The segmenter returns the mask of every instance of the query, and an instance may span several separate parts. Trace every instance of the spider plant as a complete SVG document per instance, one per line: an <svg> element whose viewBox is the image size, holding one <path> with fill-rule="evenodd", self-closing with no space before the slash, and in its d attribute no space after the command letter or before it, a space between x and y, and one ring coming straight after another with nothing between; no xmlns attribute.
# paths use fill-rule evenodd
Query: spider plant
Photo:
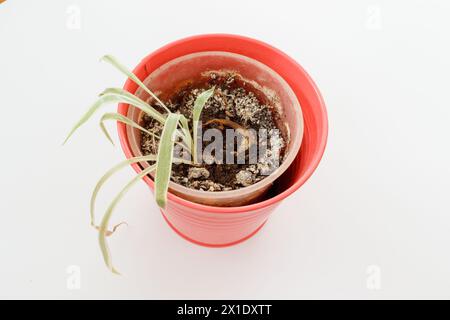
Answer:
<svg viewBox="0 0 450 320"><path fill-rule="evenodd" d="M126 103L139 109L163 125L161 136L156 135L122 114L116 113L104 113L100 120L100 127L109 141L114 144L105 126L105 121L117 121L151 135L159 141L158 153L127 159L108 170L98 181L92 193L90 204L90 215L91 225L99 231L99 242L104 261L108 268L114 273L118 273L113 264L106 238L114 233L120 224L109 230L110 219L115 208L119 202L134 184L150 173L155 172L155 196L158 206L165 209L167 201L167 195L173 163L198 164L197 147L198 141L197 130L201 113L206 102L214 94L214 88L205 91L198 96L194 104L192 126L190 131L188 120L183 115L173 112L134 74L125 67L112 56L106 55L101 60L109 63L137 84L155 100L158 110L135 95L119 88L108 88L101 93L98 99L87 111L73 127L63 143L64 145L75 131L85 123L103 106L109 104ZM107 208L99 226L95 221L95 206L97 195L108 179L121 169L131 164L140 162L148 162L152 163L125 185L121 191L115 196ZM178 144L191 155L188 160L173 157L174 144Z"/></svg>

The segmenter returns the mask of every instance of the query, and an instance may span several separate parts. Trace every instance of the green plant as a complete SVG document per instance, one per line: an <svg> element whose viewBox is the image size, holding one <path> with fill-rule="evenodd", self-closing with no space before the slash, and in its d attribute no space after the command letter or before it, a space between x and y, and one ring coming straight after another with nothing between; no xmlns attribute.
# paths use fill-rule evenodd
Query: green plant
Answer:
<svg viewBox="0 0 450 320"><path fill-rule="evenodd" d="M114 233L120 224L115 226L110 231L108 228L113 211L118 203L134 184L155 170L155 195L158 206L164 209L167 202L167 195L171 172L173 163L198 164L197 147L198 141L197 130L201 113L206 102L214 94L214 88L205 91L198 96L194 104L192 134L187 119L183 115L171 112L167 106L136 76L110 55L106 55L101 60L108 62L133 81L149 94L164 113L160 112L149 104L136 96L120 88L108 88L99 95L99 99L95 102L72 128L63 144L65 144L75 131L85 123L103 106L107 104L125 103L140 109L155 120L163 124L163 130L161 136L155 135L134 121L119 113L104 113L100 120L100 127L109 141L114 144L105 126L105 121L117 121L147 133L160 141L157 154L149 155L128 159L118 164L105 173L100 179L93 190L90 203L90 211L91 225L99 231L99 243L105 263L113 273L118 273L113 265L106 238ZM133 163L152 162L153 164L146 168L131 180L113 199L104 214L100 226L95 223L95 204L98 193L109 178L121 169ZM187 160L173 157L174 144L178 144L189 153L191 160Z"/></svg>

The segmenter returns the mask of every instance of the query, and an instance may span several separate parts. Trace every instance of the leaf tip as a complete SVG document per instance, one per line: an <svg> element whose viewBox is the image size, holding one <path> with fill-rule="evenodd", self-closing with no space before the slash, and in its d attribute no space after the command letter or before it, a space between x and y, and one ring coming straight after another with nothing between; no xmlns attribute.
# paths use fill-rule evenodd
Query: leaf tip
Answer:
<svg viewBox="0 0 450 320"><path fill-rule="evenodd" d="M71 132L64 140L61 145L62 146L64 146L68 141L72 134Z"/></svg>
<svg viewBox="0 0 450 320"><path fill-rule="evenodd" d="M118 270L113 267L110 268L110 269L112 273L118 276L121 276L121 274Z"/></svg>
<svg viewBox="0 0 450 320"><path fill-rule="evenodd" d="M106 54L102 56L99 60L101 63L101 61L105 61L105 60L109 59L110 55L108 54Z"/></svg>

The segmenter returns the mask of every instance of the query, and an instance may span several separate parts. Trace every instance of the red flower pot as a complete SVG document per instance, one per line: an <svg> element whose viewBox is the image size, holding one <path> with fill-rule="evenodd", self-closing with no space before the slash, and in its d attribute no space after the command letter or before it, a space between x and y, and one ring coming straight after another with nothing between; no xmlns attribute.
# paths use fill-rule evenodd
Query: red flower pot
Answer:
<svg viewBox="0 0 450 320"><path fill-rule="evenodd" d="M142 81L155 70L169 61L189 54L210 51L216 51L236 53L258 61L268 66L285 80L294 92L301 106L304 123L304 130L302 143L300 151L286 172L278 179L267 197L262 201L248 205L236 207L219 207L204 205L189 201L171 193L168 194L168 202L163 214L169 225L182 237L197 244L216 247L225 246L236 244L252 236L263 226L269 215L282 200L295 191L309 178L319 163L325 148L327 137L328 125L325 105L318 89L307 73L291 58L277 49L260 41L236 35L211 34L191 37L176 41L165 46L144 58L138 66L133 71ZM134 157L130 144L125 124L119 123L118 130L121 144L127 158ZM138 86L129 79L125 84L124 89L132 93L136 93ZM120 103L118 111L124 115L128 114L129 105ZM154 183L148 176L143 179L153 191ZM138 164L132 164L137 173L142 170Z"/></svg>

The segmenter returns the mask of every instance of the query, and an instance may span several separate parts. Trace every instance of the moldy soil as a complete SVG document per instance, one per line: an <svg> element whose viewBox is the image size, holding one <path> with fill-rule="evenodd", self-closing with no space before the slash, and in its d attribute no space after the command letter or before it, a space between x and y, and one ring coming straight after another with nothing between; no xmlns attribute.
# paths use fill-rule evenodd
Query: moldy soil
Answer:
<svg viewBox="0 0 450 320"><path fill-rule="evenodd" d="M277 147L280 152L280 163L282 162L285 146L285 140L281 134L274 134L278 131L277 122L278 116L268 102L263 94L248 83L242 80L238 75L231 73L222 74L211 72L203 81L196 83L189 83L185 84L164 101L167 107L173 112L182 114L188 119L190 128L192 128L192 114L195 98L204 91L214 86L215 88L214 95L208 100L203 109L200 120L203 124L203 132L210 128L216 128L223 132L224 149L223 153L225 162L225 129L236 127L244 129L267 129L266 160L259 158L258 164L248 164L248 149L246 153L246 164L240 164L217 164L214 158L204 159L202 163L196 166L185 164L173 164L171 181L187 187L207 191L225 191L237 189L251 185L265 178L275 168L270 157L273 147ZM158 141L146 133L142 133L141 150L144 155L151 154L157 154ZM150 131L158 135L162 133L162 125L144 114L141 125ZM206 146L212 142L203 142L203 150ZM234 148L236 157L236 150L240 150L236 143Z"/></svg>

